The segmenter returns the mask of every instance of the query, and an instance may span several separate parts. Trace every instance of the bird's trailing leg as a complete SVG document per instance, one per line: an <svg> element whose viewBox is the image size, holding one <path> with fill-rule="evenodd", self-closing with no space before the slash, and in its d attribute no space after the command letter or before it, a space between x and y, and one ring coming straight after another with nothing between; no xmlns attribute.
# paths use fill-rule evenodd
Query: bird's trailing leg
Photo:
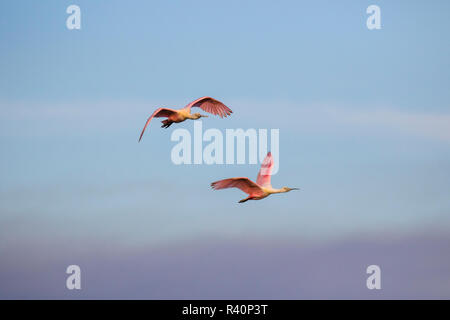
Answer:
<svg viewBox="0 0 450 320"><path fill-rule="evenodd" d="M246 198L239 201L238 203L243 203L247 201L252 199L250 196Z"/></svg>
<svg viewBox="0 0 450 320"><path fill-rule="evenodd" d="M171 127L170 126L173 122L167 119L168 120L164 120L160 122L164 124L160 127L165 128Z"/></svg>

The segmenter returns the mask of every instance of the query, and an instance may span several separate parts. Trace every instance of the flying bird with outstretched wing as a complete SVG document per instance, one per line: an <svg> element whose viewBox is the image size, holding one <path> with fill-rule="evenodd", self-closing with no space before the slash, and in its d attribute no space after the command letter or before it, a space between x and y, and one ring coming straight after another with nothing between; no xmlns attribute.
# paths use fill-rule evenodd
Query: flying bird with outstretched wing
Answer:
<svg viewBox="0 0 450 320"><path fill-rule="evenodd" d="M273 188L271 184L271 176L274 163L271 152L269 152L263 162L257 177L256 183L245 177L240 177L225 179L211 183L211 187L215 190L230 188L237 188L248 194L248 197L239 201L241 203L251 200L261 200L272 194L279 193L285 193L294 190L300 190L296 188L283 187L279 189Z"/></svg>
<svg viewBox="0 0 450 320"><path fill-rule="evenodd" d="M205 96L205 97L200 98L193 101L181 109L158 108L147 120L143 129L140 136L139 141L141 141L143 134L151 120L155 117L158 118L164 117L168 119L162 121L162 127L167 128L173 123L177 123L182 122L188 119L196 120L202 117L208 117L207 115L203 115L199 113L191 114L191 108L196 107L201 109L206 112L216 115L220 116L222 118L231 115L232 110L226 106L226 105L219 101L210 97Z"/></svg>

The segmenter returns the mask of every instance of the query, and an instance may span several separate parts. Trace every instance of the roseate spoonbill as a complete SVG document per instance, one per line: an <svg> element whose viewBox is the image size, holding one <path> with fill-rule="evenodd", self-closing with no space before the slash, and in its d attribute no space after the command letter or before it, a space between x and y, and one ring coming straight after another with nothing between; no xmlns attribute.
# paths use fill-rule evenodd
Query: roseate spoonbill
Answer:
<svg viewBox="0 0 450 320"><path fill-rule="evenodd" d="M274 193L285 193L294 190L299 190L299 188L295 188L283 187L279 189L274 189L271 185L271 174L274 162L270 151L265 158L258 174L256 183L245 177L230 178L211 183L211 187L216 190L228 188L238 188L249 195L248 197L239 201L240 204L249 200L260 200Z"/></svg>
<svg viewBox="0 0 450 320"><path fill-rule="evenodd" d="M198 113L191 114L191 107L199 107L204 111L221 117L226 117L232 113L232 110L225 105L221 102L217 100L210 97L205 96L205 97L200 98L193 101L181 109L158 108L148 119L142 131L140 136L139 141L141 140L143 135L146 128L150 122L154 117L167 117L166 120L161 121L163 125L160 127L167 128L173 123L177 123L185 121L187 119L195 120L204 117L209 117L206 115L202 115Z"/></svg>

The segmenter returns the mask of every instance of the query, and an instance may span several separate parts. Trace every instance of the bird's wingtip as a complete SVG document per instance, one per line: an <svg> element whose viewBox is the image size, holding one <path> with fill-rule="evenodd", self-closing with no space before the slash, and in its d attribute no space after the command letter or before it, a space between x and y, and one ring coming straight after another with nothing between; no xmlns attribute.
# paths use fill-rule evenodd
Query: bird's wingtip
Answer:
<svg viewBox="0 0 450 320"><path fill-rule="evenodd" d="M213 190L217 190L217 180L216 182L212 182L210 185Z"/></svg>

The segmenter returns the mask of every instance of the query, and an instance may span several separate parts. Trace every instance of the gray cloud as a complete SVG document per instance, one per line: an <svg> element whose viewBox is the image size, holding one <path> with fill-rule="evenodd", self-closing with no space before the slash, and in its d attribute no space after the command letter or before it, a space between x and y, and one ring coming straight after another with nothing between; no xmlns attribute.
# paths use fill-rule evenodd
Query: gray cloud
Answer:
<svg viewBox="0 0 450 320"><path fill-rule="evenodd" d="M289 125L294 131L323 133L382 134L388 133L396 135L400 134L421 137L443 141L450 141L450 114L446 112L439 113L433 112L422 112L406 110L393 106L368 105L362 106L354 106L346 104L333 102L305 104L288 101L240 101L236 100L230 104L240 111L240 115L247 119L253 119L256 111L258 114L258 124L272 127Z"/></svg>
<svg viewBox="0 0 450 320"><path fill-rule="evenodd" d="M239 127L243 120L251 122L258 113L258 126L275 128L287 125L296 130L305 131L311 130L336 134L340 132L361 133L383 133L387 130L393 134L403 134L429 138L444 141L450 141L450 113L442 113L409 111L393 106L353 106L340 103L328 103L300 104L289 101L276 101L233 100L225 102L235 111L235 116L239 115L239 122L235 122L236 117L231 117L226 124L230 127ZM187 101L116 101L110 102L104 101L84 103L56 104L49 105L0 102L0 114L6 125L10 122L19 122L23 124L12 134L17 135L33 136L37 133L43 134L74 130L103 131L110 132L135 127L139 130L147 116L158 106L170 106L175 108L184 106ZM44 129L44 133L37 132L36 128Z"/></svg>
<svg viewBox="0 0 450 320"><path fill-rule="evenodd" d="M79 298L120 299L322 299L408 299L425 298L450 299L450 236L433 236L421 234L398 237L383 235L376 237L357 237L345 240L318 244L300 239L280 240L245 239L228 241L224 239L199 239L181 244L129 250L105 246L91 246L86 250L78 250L42 248L43 254L26 249L3 252L0 267L0 298L6 299L25 298L47 299L52 298L75 299ZM79 264L82 270L82 291L72 291L65 289L65 268L70 264ZM371 264L380 265L382 273L382 290L368 290L366 286L366 267Z"/></svg>

